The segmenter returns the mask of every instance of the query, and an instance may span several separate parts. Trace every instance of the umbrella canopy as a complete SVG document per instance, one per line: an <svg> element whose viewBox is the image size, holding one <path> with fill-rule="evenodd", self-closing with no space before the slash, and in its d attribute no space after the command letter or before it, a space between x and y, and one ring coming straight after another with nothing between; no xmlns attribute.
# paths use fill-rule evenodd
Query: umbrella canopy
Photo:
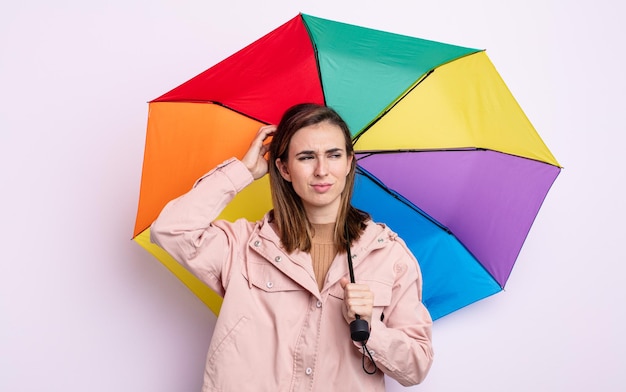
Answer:
<svg viewBox="0 0 626 392"><path fill-rule="evenodd" d="M233 55L149 103L149 116L138 211L133 238L160 259L217 314L222 300L177 263L166 252L149 242L149 226L168 201L188 191L197 178L230 156L242 157L261 124L277 124L283 112L294 104L308 102L330 105L344 118L352 131L359 169L352 204L370 213L374 220L384 222L399 234L419 260L423 275L423 299L434 320L502 290L546 194L559 173L561 168L528 120L483 50L473 49L365 28L301 14ZM267 178L263 178L242 191L219 217L230 220L244 217L255 221L272 207Z"/></svg>

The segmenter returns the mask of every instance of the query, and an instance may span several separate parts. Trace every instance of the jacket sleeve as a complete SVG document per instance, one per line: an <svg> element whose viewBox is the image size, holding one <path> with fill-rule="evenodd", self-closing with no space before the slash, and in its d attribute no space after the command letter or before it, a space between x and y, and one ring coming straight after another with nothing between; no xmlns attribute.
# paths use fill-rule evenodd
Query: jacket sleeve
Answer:
<svg viewBox="0 0 626 392"><path fill-rule="evenodd" d="M400 257L396 259L393 266L396 277L392 290L392 296L391 303L384 310L384 320L372 319L371 334L367 344L369 350L374 352L373 357L378 367L382 367L384 373L395 379L404 386L408 386L421 383L428 373L433 362L432 335L432 318L422 302L422 285L421 274L418 263L401 240L397 239L399 248L403 248Z"/></svg>
<svg viewBox="0 0 626 392"><path fill-rule="evenodd" d="M213 170L198 180L189 192L169 202L151 226L151 241L165 250L175 259L220 295L224 296L224 286L223 277L230 271L225 271L228 261L233 255L233 242L236 237L234 225L223 221L214 221L229 202L234 198L236 194L252 182L253 178L243 163L235 159L231 159L219 165Z"/></svg>

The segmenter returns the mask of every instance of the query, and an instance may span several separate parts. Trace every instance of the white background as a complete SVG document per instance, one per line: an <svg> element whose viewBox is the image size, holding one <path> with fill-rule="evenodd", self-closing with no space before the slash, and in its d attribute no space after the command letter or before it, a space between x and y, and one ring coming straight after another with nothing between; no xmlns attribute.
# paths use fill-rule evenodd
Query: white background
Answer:
<svg viewBox="0 0 626 392"><path fill-rule="evenodd" d="M105 2L24 0L0 4L0 246L0 391L185 392L200 389L205 357L215 319L211 312L157 261L131 240L139 190L148 102L219 61L300 13L471 47L484 48L548 146L565 168L547 197L515 267L506 291L437 321L434 328L436 359L428 379L415 391L623 391L626 345L624 272L625 213L625 116L624 5L617 1L484 0L402 1L290 1L110 0ZM388 391L405 390L391 381Z"/></svg>

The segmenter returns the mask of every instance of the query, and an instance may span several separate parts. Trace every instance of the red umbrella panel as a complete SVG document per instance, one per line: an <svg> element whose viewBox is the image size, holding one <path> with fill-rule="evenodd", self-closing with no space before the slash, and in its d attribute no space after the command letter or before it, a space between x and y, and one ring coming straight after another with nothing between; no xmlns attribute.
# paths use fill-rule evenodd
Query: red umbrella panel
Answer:
<svg viewBox="0 0 626 392"><path fill-rule="evenodd" d="M219 163L233 156L241 158L261 124L278 123L283 112L294 104L308 102L330 105L346 120L352 132L358 160L358 173L353 203L397 231L417 257L423 272L423 301L435 319L502 290L544 198L561 168L517 103L484 51L375 30L301 14L238 52L149 103L148 129L134 239L156 256L217 313L222 300L149 240L149 226L166 203L189 190L196 179ZM256 220L272 207L266 177L242 191L220 216L231 221L241 217Z"/></svg>

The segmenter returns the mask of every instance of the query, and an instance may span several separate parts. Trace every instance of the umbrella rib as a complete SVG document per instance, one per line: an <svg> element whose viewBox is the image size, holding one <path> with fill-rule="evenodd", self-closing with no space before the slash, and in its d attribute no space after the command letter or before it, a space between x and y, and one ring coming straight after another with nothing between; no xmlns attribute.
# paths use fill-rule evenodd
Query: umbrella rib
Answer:
<svg viewBox="0 0 626 392"><path fill-rule="evenodd" d="M353 139L353 143L356 143L360 137L362 135L379 121L383 117L399 103L405 97L412 91L416 88L427 78L436 70L434 68L430 70L419 79L408 89L397 98L392 104L387 107L371 122L364 127Z"/></svg>
<svg viewBox="0 0 626 392"><path fill-rule="evenodd" d="M421 77L408 89L404 92L390 105L386 108L371 122L364 127L353 139L354 142L356 142L360 136L368 130L375 124L400 102L403 99L426 79L438 68L448 63L453 60L450 60L434 67L428 71ZM471 55L477 52L472 52L459 57L454 60ZM480 50L479 52L485 50Z"/></svg>
<svg viewBox="0 0 626 392"><path fill-rule="evenodd" d="M386 192L393 197L427 219L432 223L448 234L456 238L458 242L474 259L478 261L478 259L470 249L462 242L458 238L447 226L445 226L433 218L410 201L388 187L375 176L360 166L357 166L356 172L370 179ZM504 285L501 285L493 275L482 263L478 262L478 265L500 286L501 290L504 290Z"/></svg>
<svg viewBox="0 0 626 392"><path fill-rule="evenodd" d="M481 151L489 151L522 159L533 161L563 169L563 167L542 160L537 158L533 158L524 156L482 147L450 147L448 148L440 148L408 149L377 150L354 150L355 154L362 155L356 159L358 160L364 159L373 155L380 154L409 153L445 152ZM353 147L355 142L353 141Z"/></svg>
<svg viewBox="0 0 626 392"><path fill-rule="evenodd" d="M319 81L322 92L322 97L324 101L324 106L328 105L327 104L326 97L321 69L319 58L319 53L318 48L312 33L308 25L302 20L306 31L313 49ZM300 15L302 19L302 14L300 14Z"/></svg>
<svg viewBox="0 0 626 392"><path fill-rule="evenodd" d="M486 151L490 150L485 148L471 147L453 147L451 148L440 148L408 149L379 150L355 150L355 154L361 154L365 155L357 159L359 160L366 158L372 155L379 154L409 153L432 152L450 152L473 151Z"/></svg>
<svg viewBox="0 0 626 392"><path fill-rule="evenodd" d="M163 101L166 102L193 103L202 104L213 104L219 106L253 120L265 124L269 124L269 122L255 117L241 111L233 108L221 102L212 100L178 100L174 101Z"/></svg>

